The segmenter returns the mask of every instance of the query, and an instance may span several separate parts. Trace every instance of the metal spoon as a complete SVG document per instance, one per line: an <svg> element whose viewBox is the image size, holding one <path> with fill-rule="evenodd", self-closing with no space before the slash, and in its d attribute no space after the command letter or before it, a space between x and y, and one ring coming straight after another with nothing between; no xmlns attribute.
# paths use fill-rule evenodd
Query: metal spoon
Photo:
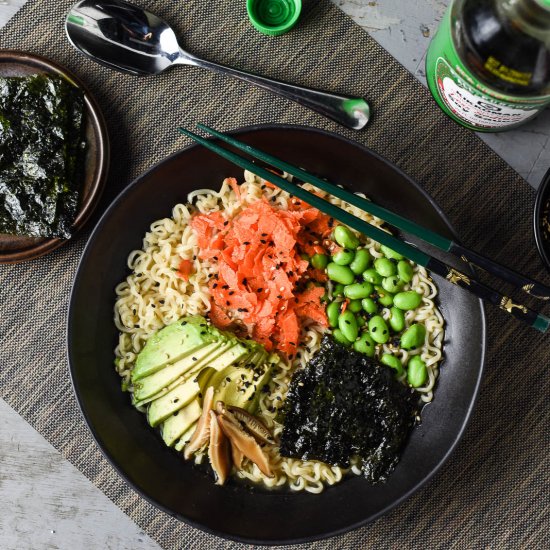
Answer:
<svg viewBox="0 0 550 550"><path fill-rule="evenodd" d="M66 19L66 30L69 40L75 48L102 64L120 71L138 75L159 74L172 66L181 64L201 67L235 77L285 97L313 110L347 127L358 130L367 124L370 114L369 106L364 99L347 97L288 84L241 71L198 58L182 49L173 30L163 20L151 13L123 0L81 0L72 7Z"/></svg>

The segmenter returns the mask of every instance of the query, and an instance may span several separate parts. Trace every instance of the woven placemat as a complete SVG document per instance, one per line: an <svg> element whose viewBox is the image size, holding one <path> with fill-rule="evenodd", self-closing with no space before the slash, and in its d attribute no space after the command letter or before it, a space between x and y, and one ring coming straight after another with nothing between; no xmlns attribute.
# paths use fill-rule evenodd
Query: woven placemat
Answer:
<svg viewBox="0 0 550 550"><path fill-rule="evenodd" d="M393 161L421 183L446 211L465 244L471 245L534 276L544 278L531 233L533 193L529 186L471 132L454 124L441 113L426 90L383 49L328 0L306 0L300 24L288 35L272 39L256 33L247 21L244 1L152 0L142 3L172 23L191 51L212 60L301 84L368 97L375 115L365 132L350 132L298 106L238 82L196 68L181 68L154 78L138 78L112 72L75 53L64 36L63 20L71 1L31 0L0 33L0 46L40 53L68 67L86 81L105 112L112 143L112 168L100 212L123 187L152 164L182 146L183 140L174 138L174 128L182 123L191 128L197 120L227 130L250 124L279 122L310 125L338 132L367 145ZM548 350L546 338L505 318L500 312L490 308L488 363L476 411L461 445L439 474L410 500L372 525L340 537L312 544L310 548L543 548L548 517ZM21 265L0 267L0 395L163 548L209 549L242 547L196 530L161 513L134 493L114 472L92 440L73 397L65 355L65 324L71 282L87 236L86 232L49 256Z"/></svg>

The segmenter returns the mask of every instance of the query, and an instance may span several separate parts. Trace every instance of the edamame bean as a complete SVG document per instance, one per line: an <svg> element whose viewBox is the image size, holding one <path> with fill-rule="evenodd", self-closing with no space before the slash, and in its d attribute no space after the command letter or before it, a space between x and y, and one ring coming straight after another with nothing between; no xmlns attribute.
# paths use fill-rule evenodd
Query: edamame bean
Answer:
<svg viewBox="0 0 550 550"><path fill-rule="evenodd" d="M400 292L394 296L394 305L400 309L406 311L416 309L420 304L422 300L422 295L414 291L407 291L405 292Z"/></svg>
<svg viewBox="0 0 550 550"><path fill-rule="evenodd" d="M318 253L313 255L311 259L311 263L314 268L322 270L326 268L329 262L329 258L327 255Z"/></svg>
<svg viewBox="0 0 550 550"><path fill-rule="evenodd" d="M421 358L420 356L414 356L409 359L407 367L407 379L409 384L413 387L417 388L424 385L428 378L428 374L426 364Z"/></svg>
<svg viewBox="0 0 550 550"><path fill-rule="evenodd" d="M334 328L338 326L338 319L340 314L341 303L337 302L332 302L326 306L326 311L327 317L330 327Z"/></svg>
<svg viewBox="0 0 550 550"><path fill-rule="evenodd" d="M383 287L376 285L373 287L378 295L378 303L385 307L391 307L393 304L393 294L387 291Z"/></svg>
<svg viewBox="0 0 550 550"><path fill-rule="evenodd" d="M381 248L382 253L388 258L397 260L401 260L404 258L403 256L392 249L384 245L381 245L380 250Z"/></svg>
<svg viewBox="0 0 550 550"><path fill-rule="evenodd" d="M354 313L359 313L362 309L361 300L359 299L353 299L349 301L348 309ZM348 288L350 287L345 287Z"/></svg>
<svg viewBox="0 0 550 550"><path fill-rule="evenodd" d="M400 345L404 349L413 349L417 348L423 344L425 339L426 331L425 326L417 323L412 325L405 331L401 337Z"/></svg>
<svg viewBox="0 0 550 550"><path fill-rule="evenodd" d="M382 282L382 287L387 291L393 293L399 292L403 288L403 284L396 275L384 278Z"/></svg>
<svg viewBox="0 0 550 550"><path fill-rule="evenodd" d="M327 265L327 272L329 279L336 282L344 285L348 285L354 282L355 276L351 270L348 266L342 266L332 262Z"/></svg>
<svg viewBox="0 0 550 550"><path fill-rule="evenodd" d="M353 348L357 351L368 356L369 357L373 357L376 349L376 345L372 337L366 332L361 335L361 337L353 343Z"/></svg>
<svg viewBox="0 0 550 550"><path fill-rule="evenodd" d="M376 315L370 319L368 323L369 334L375 342L383 344L389 340L389 330L385 321L380 315Z"/></svg>
<svg viewBox="0 0 550 550"><path fill-rule="evenodd" d="M404 283L408 283L412 281L414 273L413 268L409 262L405 260L400 260L397 265L397 270L399 277Z"/></svg>
<svg viewBox="0 0 550 550"><path fill-rule="evenodd" d="M356 317L357 325L359 328L360 330L366 323L366 321L364 317L360 315L357 315Z"/></svg>
<svg viewBox="0 0 550 550"><path fill-rule="evenodd" d="M383 354L380 360L381 363L386 365L390 367L396 371L398 376L404 375L404 371L402 363L399 358L393 355L389 354Z"/></svg>
<svg viewBox="0 0 550 550"><path fill-rule="evenodd" d="M355 300L356 299L362 299L368 297L373 291L373 284L366 282L361 283L356 283L345 286L344 291L344 295L348 298Z"/></svg>
<svg viewBox="0 0 550 550"><path fill-rule="evenodd" d="M339 283L335 285L334 286L332 292L333 297L337 297L345 295L344 294L344 285L340 283Z"/></svg>
<svg viewBox="0 0 550 550"><path fill-rule="evenodd" d="M383 277L388 277L396 274L396 268L395 264L386 258L377 258L374 262L374 267L379 274Z"/></svg>
<svg viewBox="0 0 550 550"><path fill-rule="evenodd" d="M361 301L362 307L368 314L372 314L377 313L378 309L378 308L375 302L372 298L365 298Z"/></svg>
<svg viewBox="0 0 550 550"><path fill-rule="evenodd" d="M351 250L355 250L360 244L359 240L355 234L349 229L345 226L339 224L334 231L334 239L338 244L344 248L347 248Z"/></svg>
<svg viewBox="0 0 550 550"><path fill-rule="evenodd" d="M335 253L332 257L332 261L339 265L348 265L354 260L355 254L352 250L346 249L342 249Z"/></svg>
<svg viewBox="0 0 550 550"><path fill-rule="evenodd" d="M371 257L367 249L360 249L355 252L355 257L349 265L350 269L357 275L362 274L368 267L370 265Z"/></svg>
<svg viewBox="0 0 550 550"><path fill-rule="evenodd" d="M352 344L352 342L347 339L344 335L339 328L337 328L333 330L332 334L335 341L349 348Z"/></svg>
<svg viewBox="0 0 550 550"><path fill-rule="evenodd" d="M405 327L405 318L404 314L402 310L396 307L391 307L390 312L389 323L391 328L396 332L401 332ZM394 301L395 303L395 296Z"/></svg>
<svg viewBox="0 0 550 550"><path fill-rule="evenodd" d="M383 278L382 277L374 268L370 268L366 270L365 270L362 275L364 280L367 282L374 284L381 284Z"/></svg>
<svg viewBox="0 0 550 550"><path fill-rule="evenodd" d="M340 314L338 321L338 327L342 333L349 341L353 342L357 339L358 333L358 328L356 319L354 313L348 310Z"/></svg>

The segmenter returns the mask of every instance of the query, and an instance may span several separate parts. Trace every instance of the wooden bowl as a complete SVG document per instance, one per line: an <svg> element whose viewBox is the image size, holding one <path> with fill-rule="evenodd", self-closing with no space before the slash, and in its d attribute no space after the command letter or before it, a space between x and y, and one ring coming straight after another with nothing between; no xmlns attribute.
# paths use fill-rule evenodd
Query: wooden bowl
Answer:
<svg viewBox="0 0 550 550"><path fill-rule="evenodd" d="M105 183L109 161L109 144L105 121L97 103L82 81L69 71L49 60L26 52L3 50L0 53L0 76L25 76L35 74L49 74L62 76L81 89L84 93L86 119L85 136L87 144L84 173L80 191L79 207L71 229L73 234L82 228L97 205ZM42 256L69 241L65 239L34 237L0 234L0 264L20 262Z"/></svg>

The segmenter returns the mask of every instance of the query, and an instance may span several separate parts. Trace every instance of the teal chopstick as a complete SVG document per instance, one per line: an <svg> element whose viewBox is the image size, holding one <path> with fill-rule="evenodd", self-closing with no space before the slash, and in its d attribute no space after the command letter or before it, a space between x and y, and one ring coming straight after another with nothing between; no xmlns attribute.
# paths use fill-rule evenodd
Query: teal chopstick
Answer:
<svg viewBox="0 0 550 550"><path fill-rule="evenodd" d="M421 265L426 267L431 259L429 255L355 216L279 176L228 150L223 148L211 141L183 128L178 128L179 132L189 137L228 160L245 169L273 183L282 189L356 230L370 238L394 250L400 254Z"/></svg>
<svg viewBox="0 0 550 550"><path fill-rule="evenodd" d="M550 326L550 319L545 316L522 305L514 303L511 298L500 293L471 276L457 270L452 267L355 216L291 182L218 145L212 141L183 128L178 128L179 132L240 167L250 171L275 185L370 238L375 240L433 272L441 276L451 283L467 290L476 296L498 307L512 316L519 319L543 333L547 331Z"/></svg>

